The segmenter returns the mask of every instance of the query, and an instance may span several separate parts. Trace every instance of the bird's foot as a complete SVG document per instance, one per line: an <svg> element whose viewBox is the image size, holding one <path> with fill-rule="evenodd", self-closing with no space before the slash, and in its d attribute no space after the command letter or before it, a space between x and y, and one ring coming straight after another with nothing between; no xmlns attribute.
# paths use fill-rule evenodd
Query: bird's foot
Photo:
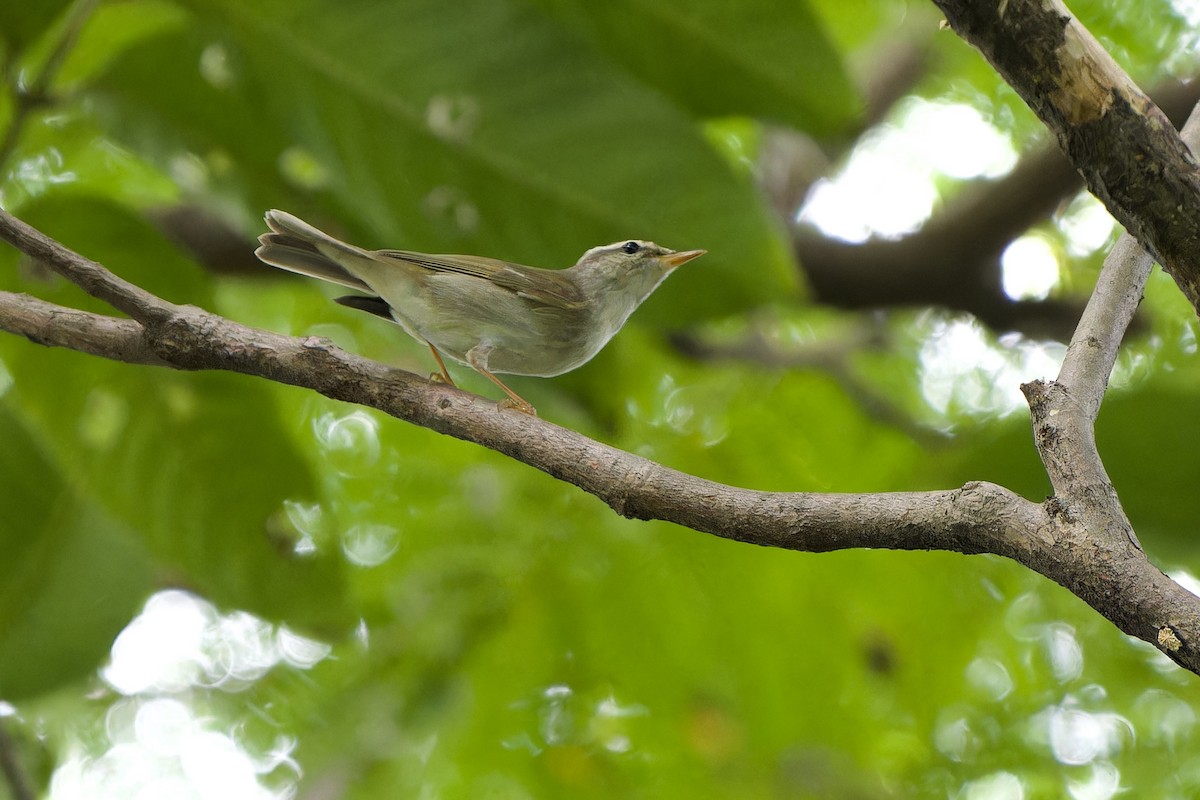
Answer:
<svg viewBox="0 0 1200 800"><path fill-rule="evenodd" d="M536 409L531 404L524 400L512 397L508 397L499 401L498 406L501 408L507 408L516 410L534 417L538 416Z"/></svg>

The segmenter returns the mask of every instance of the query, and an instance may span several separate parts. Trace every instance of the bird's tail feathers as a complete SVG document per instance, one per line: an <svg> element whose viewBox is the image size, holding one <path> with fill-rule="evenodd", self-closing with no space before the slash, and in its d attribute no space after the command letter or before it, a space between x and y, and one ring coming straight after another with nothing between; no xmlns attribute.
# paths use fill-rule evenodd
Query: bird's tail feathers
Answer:
<svg viewBox="0 0 1200 800"><path fill-rule="evenodd" d="M354 259L371 258L369 253L330 236L287 212L271 209L264 217L271 231L259 237L260 246L255 251L256 256L266 263L285 270L313 277L360 291L371 292L371 288L326 253L342 253Z"/></svg>

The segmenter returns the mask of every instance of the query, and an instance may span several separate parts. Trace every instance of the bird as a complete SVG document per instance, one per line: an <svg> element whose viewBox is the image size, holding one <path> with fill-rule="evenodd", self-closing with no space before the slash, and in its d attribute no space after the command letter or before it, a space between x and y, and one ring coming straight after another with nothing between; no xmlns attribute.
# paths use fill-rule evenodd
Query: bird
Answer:
<svg viewBox="0 0 1200 800"><path fill-rule="evenodd" d="M429 346L441 374L431 376L454 387L442 355L468 366L492 381L508 395L502 405L536 416L536 409L499 379L496 373L521 376L554 377L580 367L594 357L674 269L708 252L701 249L674 251L645 240L631 239L587 250L573 266L562 269L544 269L482 256L435 254L393 249L369 250L341 241L285 211L271 210L264 215L269 231L261 235L254 255L270 266L323 280L360 293L334 298L337 303L375 315L400 326L411 337Z"/></svg>

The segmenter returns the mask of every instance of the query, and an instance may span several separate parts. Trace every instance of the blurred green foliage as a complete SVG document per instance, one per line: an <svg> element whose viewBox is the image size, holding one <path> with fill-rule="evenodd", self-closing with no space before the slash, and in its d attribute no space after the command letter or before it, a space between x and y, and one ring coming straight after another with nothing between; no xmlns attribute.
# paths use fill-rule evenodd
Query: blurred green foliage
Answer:
<svg viewBox="0 0 1200 800"><path fill-rule="evenodd" d="M332 645L332 654L309 669L280 666L231 690L203 682L177 694L258 756L293 738L303 796L388 797L1110 797L1119 785L1142 797L1188 797L1200 790L1196 679L1120 633L1064 590L998 557L861 551L814 555L754 549L664 525L621 520L599 501L495 453L301 391L239 376L132 367L0 336L0 699L13 703L20 727L62 759L102 753L124 698L98 675L117 634L154 590L179 586L229 612L245 611ZM837 142L854 134L862 103L853 76L907 16L929 15L921 3L751 0L747 3L548 0L180 0L110 1L93 10L51 85L51 101L22 116L11 96L0 103L0 130L21 123L20 137L0 168L0 203L46 232L173 302L198 304L253 326L331 338L347 348L422 373L429 353L388 326L332 304L319 288L268 272L235 278L205 271L150 223L157 208L185 201L231 223L250 250L263 209L281 206L362 244L496 255L528 263L565 266L591 245L637 235L711 254L672 279L593 363L557 380L513 380L545 417L680 470L751 488L848 492L930 489L992 479L1036 500L1049 491L1019 408L975 400L961 386L1045 377L952 363L955 390L944 404L930 400L931 342L978 326L939 311L893 312L881 325L888 346L851 353L841 370L688 361L665 335L688 325L721 342L765 330L783 346L837 345L869 321L807 305L785 233L752 180L761 118ZM1191 533L1197 379L1194 319L1169 280L1153 280L1140 335L1128 344L1097 432L1107 465L1147 548L1166 568L1200 570ZM979 58L947 32L929 45L936 66L918 92L972 105L1024 138L1038 126ZM1164 2L1129 12L1088 2L1084 18L1141 78L1174 59L1185 29ZM11 83L38 72L78 4L8 4L0 12L0 40ZM0 287L91 310L105 308L8 249L0 249ZM1068 262L1060 285L1085 296L1099 255ZM977 332L1000 355L1036 345ZM264 770L263 784L286 793L296 773ZM494 386L459 368L463 387L494 397Z"/></svg>

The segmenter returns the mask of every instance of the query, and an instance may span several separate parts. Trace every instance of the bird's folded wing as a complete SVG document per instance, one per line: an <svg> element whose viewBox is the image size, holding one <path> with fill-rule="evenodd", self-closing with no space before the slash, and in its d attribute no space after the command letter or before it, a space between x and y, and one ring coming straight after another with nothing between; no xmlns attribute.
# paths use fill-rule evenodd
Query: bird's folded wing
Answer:
<svg viewBox="0 0 1200 800"><path fill-rule="evenodd" d="M541 304L564 309L581 307L586 303L586 299L576 285L559 271L518 266L501 260L483 257L439 254L429 254L398 250L378 250L375 255L391 258L436 272L449 272L476 277L512 291L520 296Z"/></svg>

